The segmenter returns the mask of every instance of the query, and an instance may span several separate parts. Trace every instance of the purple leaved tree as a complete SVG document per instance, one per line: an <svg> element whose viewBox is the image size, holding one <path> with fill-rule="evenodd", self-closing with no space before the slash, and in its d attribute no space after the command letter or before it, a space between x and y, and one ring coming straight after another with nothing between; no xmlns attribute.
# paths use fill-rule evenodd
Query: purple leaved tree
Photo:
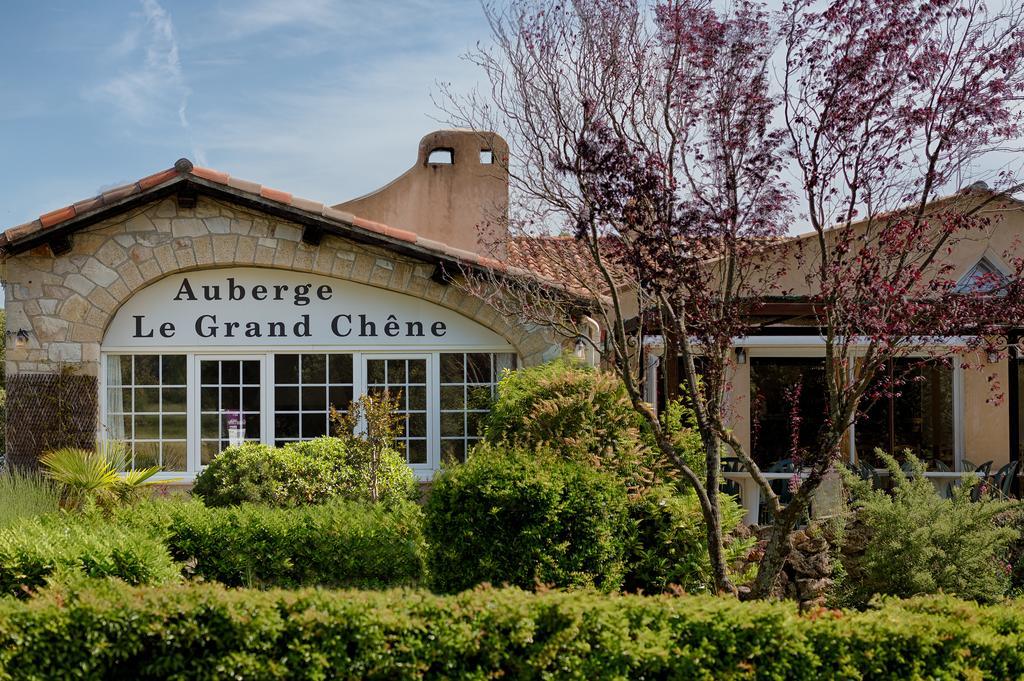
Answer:
<svg viewBox="0 0 1024 681"><path fill-rule="evenodd" d="M707 2L669 1L649 7L632 0L513 0L509 5L486 7L494 42L468 55L483 70L488 89L470 95L447 92L445 107L456 124L504 133L510 143L510 241L500 245L530 262L535 273L558 273L559 287L508 272L468 276L465 286L506 314L589 340L586 317L597 318L607 335L594 346L621 377L637 410L647 419L661 453L696 490L703 512L716 588L735 593L725 565L719 511L721 452L736 456L757 482L774 522L752 595L770 596L788 552L788 540L826 472L840 459L843 438L868 402L897 388L900 377L888 369L897 358L939 353L935 337L963 336L965 345L996 345L1006 325L1021 321L1021 259L1004 253L1013 270L964 292L952 279L954 246L993 227L993 209L1006 204L1008 186L959 194L937 202L978 159L1018 137L1024 49L1019 8L1011 1L992 11L976 2L840 1L825 5L790 4L775 14L759 3L740 1L720 11ZM813 445L801 449L799 482L785 507L733 431L729 395L735 341L759 331L778 300L800 300L824 337L828 413ZM665 394L688 393L703 448L701 459L684 456L679 435L644 399L641 348L645 334L663 338L666 358L681 357L680 372L665 371ZM811 225L810 237L785 239L794 222ZM529 238L556 230L562 238Z"/></svg>

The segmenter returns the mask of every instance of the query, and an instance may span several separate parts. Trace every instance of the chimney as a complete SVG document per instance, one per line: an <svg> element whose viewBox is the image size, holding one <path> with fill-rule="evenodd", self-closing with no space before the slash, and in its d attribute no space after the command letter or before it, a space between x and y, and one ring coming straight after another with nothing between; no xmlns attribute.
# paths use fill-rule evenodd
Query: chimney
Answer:
<svg viewBox="0 0 1024 681"><path fill-rule="evenodd" d="M494 257L504 257L502 243L507 232L508 202L508 145L497 133L465 130L440 130L426 135L420 142L417 163L402 175L376 191L334 206L363 218L387 224L454 247Z"/></svg>

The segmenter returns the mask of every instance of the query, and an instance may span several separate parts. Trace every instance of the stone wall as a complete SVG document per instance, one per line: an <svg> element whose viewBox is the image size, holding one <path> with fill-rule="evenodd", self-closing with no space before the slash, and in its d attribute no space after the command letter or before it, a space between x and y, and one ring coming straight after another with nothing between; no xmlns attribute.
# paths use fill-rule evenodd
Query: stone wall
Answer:
<svg viewBox="0 0 1024 681"><path fill-rule="evenodd" d="M6 305L8 330L28 329L30 338L25 348L7 348L7 373L52 373L71 366L79 375L98 376L101 343L106 326L119 307L137 291L172 273L189 270L237 266L264 266L336 277L404 293L450 308L507 338L527 366L559 354L560 346L548 333L511 322L457 286L447 286L430 280L435 267L379 248L327 235L317 247L301 242L302 226L201 195L194 208L181 209L173 198L160 200L74 234L71 251L55 258L45 246L6 260Z"/></svg>

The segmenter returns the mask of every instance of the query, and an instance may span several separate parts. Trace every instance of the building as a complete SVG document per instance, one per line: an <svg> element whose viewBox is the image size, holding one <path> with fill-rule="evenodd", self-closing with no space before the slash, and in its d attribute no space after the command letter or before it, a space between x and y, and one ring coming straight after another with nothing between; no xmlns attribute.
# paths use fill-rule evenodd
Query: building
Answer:
<svg viewBox="0 0 1024 681"><path fill-rule="evenodd" d="M168 477L190 479L234 437L280 444L328 433L328 405L344 409L354 397L381 386L401 394L405 428L401 445L412 469L427 480L445 459L463 460L477 433L476 424L503 369L540 362L563 352L558 338L505 318L449 282L464 268L508 266L483 255L489 224L502 224L508 201L508 180L500 160L509 152L499 136L441 130L423 138L414 167L379 191L332 207L179 160L173 167L3 232L8 342L8 456L12 462L31 462L55 444L91 445L96 436L129 442L136 466L161 465ZM244 433L228 433L229 424L244 427Z"/></svg>
<svg viewBox="0 0 1024 681"><path fill-rule="evenodd" d="M163 171L7 230L0 238L6 284L8 407L7 454L13 462L30 462L53 444L91 444L97 435L130 443L138 466L161 465L168 476L189 478L230 442L229 422L244 426L244 439L283 443L328 433L328 410L379 386L402 392L405 431L401 444L413 470L427 480L445 459L462 460L477 436L476 425L502 369L539 363L572 347L572 341L504 316L451 281L466 267L557 280L557 268L541 268L522 244L491 256L508 208L507 145L497 135L438 130L422 139L414 167L382 189L332 207L182 161ZM994 469L1021 457L1021 355L1011 351L1009 359L964 358L983 369L963 369L962 362L930 368L899 398L879 406L850 432L849 456L871 462L874 448L909 449L951 471L991 461ZM731 395L735 433L765 468L785 456L790 440L787 388L799 382L803 426L810 434L821 398L822 342L804 310L782 302L770 330L739 342ZM982 271L1009 271L999 256L1024 234L1024 217L1014 208L984 238L957 246L958 276L966 285ZM658 402L658 374L671 366L654 338L647 344L649 401ZM1007 398L992 400L994 384ZM572 243L565 242L565 258L573 257Z"/></svg>

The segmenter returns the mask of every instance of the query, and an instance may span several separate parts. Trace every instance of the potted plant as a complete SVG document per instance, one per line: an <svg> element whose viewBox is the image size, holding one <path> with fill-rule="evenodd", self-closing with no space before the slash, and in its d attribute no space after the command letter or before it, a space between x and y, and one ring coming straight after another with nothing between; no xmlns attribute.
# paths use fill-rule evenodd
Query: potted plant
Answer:
<svg viewBox="0 0 1024 681"><path fill-rule="evenodd" d="M224 413L228 432L229 447L240 446L245 440L245 419L243 414L238 411L230 410Z"/></svg>

